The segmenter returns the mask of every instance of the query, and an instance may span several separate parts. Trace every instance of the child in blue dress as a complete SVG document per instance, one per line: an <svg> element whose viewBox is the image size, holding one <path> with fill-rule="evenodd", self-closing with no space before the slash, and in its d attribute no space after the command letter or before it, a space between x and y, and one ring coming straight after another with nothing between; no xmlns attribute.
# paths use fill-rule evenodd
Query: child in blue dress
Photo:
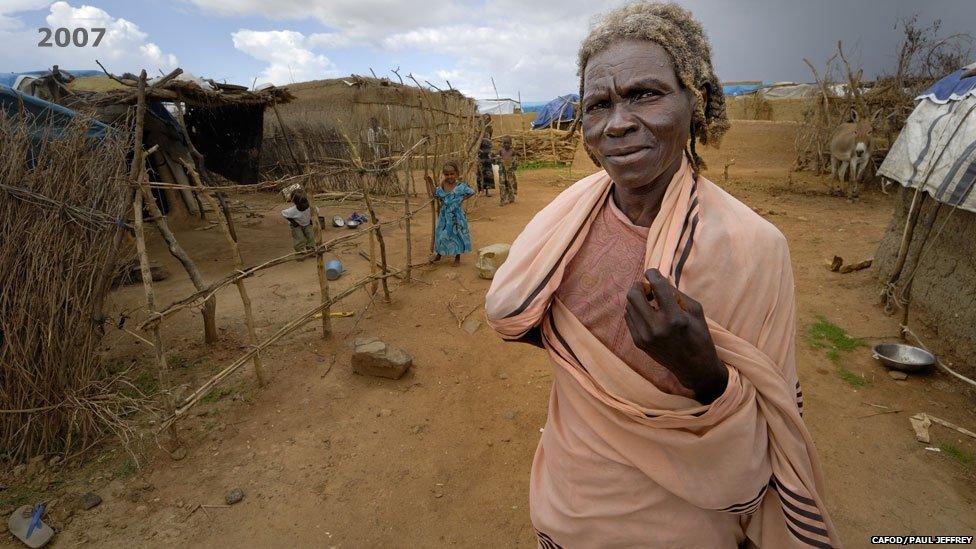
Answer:
<svg viewBox="0 0 976 549"><path fill-rule="evenodd" d="M441 183L435 190L434 195L441 203L440 211L435 232L435 261L440 260L442 256L455 255L454 266L460 265L460 254L472 251L468 222L462 207L463 201L477 193L465 183L458 181L460 171L457 162L447 161L442 170L443 177Z"/></svg>

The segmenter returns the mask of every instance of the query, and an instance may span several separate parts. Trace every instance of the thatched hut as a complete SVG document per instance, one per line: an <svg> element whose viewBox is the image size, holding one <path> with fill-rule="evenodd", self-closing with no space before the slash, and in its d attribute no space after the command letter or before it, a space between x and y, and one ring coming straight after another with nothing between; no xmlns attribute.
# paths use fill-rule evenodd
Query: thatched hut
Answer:
<svg viewBox="0 0 976 549"><path fill-rule="evenodd" d="M25 85L46 100L0 84L0 236L0 461L53 453L64 455L92 444L110 429L124 436L128 430L123 418L137 409L141 394L132 394L117 372L111 372L99 361L99 347L106 328L114 323L121 328L126 318L106 319L104 304L116 271L128 260L131 242L124 238L133 227L126 221L133 212L133 177L144 168L132 160L134 148L155 149L147 164L155 181L189 185L183 162L242 183L256 181L264 108L291 97L283 90L248 91L244 88L179 77L177 71L157 80L146 91L143 132L133 131L132 107L137 101L136 82L128 78L88 77L96 92L81 85L80 79L57 69L33 76ZM193 195L169 189L154 196L165 216L153 215L161 233L172 236L166 218L189 219L204 213ZM213 297L202 305L207 341L216 339ZM198 290L206 285L187 256L184 265ZM168 243L171 254L178 255L173 243Z"/></svg>
<svg viewBox="0 0 976 549"><path fill-rule="evenodd" d="M972 192L976 184L976 69L975 65L956 72L939 81L920 97L918 103L879 170L879 174L903 186L889 227L878 248L875 260L889 307L902 309L902 324L920 323L938 335L940 348L958 356L971 356L976 349L976 193ZM976 367L971 364L959 366L968 375L976 374Z"/></svg>
<svg viewBox="0 0 976 549"><path fill-rule="evenodd" d="M146 93L148 113L145 123L144 140L146 147L159 146L149 158L150 175L157 181L189 185L190 179L179 161L184 160L196 163L203 173L209 173L243 184L257 183L260 178L259 157L263 136L264 109L277 103L290 101L291 97L286 90L273 87L253 92L242 86L224 84L178 72L174 76L152 79ZM15 79L19 91L93 117L110 126L123 127L130 109L136 102L136 80L132 76L115 77L90 71L68 72L55 67L48 71L36 71ZM202 206L190 192L167 189L156 194L161 210L177 222L202 217Z"/></svg>
<svg viewBox="0 0 976 549"><path fill-rule="evenodd" d="M414 167L437 171L442 163L450 159L460 162L463 172L474 165L475 145L481 131L475 101L455 90L433 90L380 78L349 77L292 84L285 88L296 100L266 113L264 145L261 154L261 172L271 177L315 172L318 176L305 183L316 190L353 190L357 184L348 177L350 166L380 167L398 157L425 137L430 138L414 161ZM371 181L375 191L387 194L396 194L402 189L394 176Z"/></svg>

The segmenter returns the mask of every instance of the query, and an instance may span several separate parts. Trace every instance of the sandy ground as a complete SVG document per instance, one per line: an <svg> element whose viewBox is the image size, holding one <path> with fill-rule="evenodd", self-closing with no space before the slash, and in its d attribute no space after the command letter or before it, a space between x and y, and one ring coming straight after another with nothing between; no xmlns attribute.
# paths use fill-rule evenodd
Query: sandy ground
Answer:
<svg viewBox="0 0 976 549"><path fill-rule="evenodd" d="M525 345L504 344L484 325L472 335L459 328L455 313L483 318L482 301L490 281L478 279L471 254L458 269L445 264L416 270L417 280L406 286L395 280L392 304L371 303L363 291L336 310L357 311L357 317L335 319L335 338L323 341L314 323L279 342L263 356L270 383L258 390L247 368L180 424L188 456L176 462L149 443L148 464L136 471L126 465L124 451L103 452L90 464L70 464L59 473L67 479L50 515L60 530L54 546L279 546L356 547L508 546L530 547L535 544L527 509L529 467L545 418L552 373L543 352ZM870 258L890 216L891 199L873 190L856 203L825 195L825 186L813 174L788 175L792 125L780 123L738 122L720 151L708 151L709 176L776 224L790 240L799 308L798 366L805 396L805 417L825 466L829 507L848 547L865 547L871 535L973 535L976 531L973 465L925 448L947 442L972 456L976 441L935 426L932 445L916 442L906 417L921 410L974 430L974 395L942 373L894 382L864 347L842 355L841 366L868 381L862 388L846 383L823 351L807 345L802 336L819 314L870 344L897 335L897 322L878 309L876 275L871 269L843 276L826 270L823 259L837 254L852 259ZM200 319L194 312L180 313L163 330L175 365L171 382L196 384L242 352L245 335L235 288L218 294L218 323L225 339L208 353L200 344ZM522 172L518 204L500 207L496 197L476 201L469 214L475 246L511 241L534 214L580 174L553 169ZM278 267L248 280L261 338L318 301L318 285L312 261ZM243 254L250 265L286 253L290 247L287 229L277 217L276 196L249 198L248 203L261 217L239 218ZM416 366L398 381L357 376L351 372L349 341L373 334L412 353ZM230 255L216 230L188 230L179 236L211 279L231 269ZM157 241L153 249L175 275L157 285L158 301L168 304L190 287ZM148 352L119 331L106 342L112 356L140 355L137 368L152 362ZM334 284L340 289L369 268L352 246L338 255L352 272ZM114 295L117 310L138 308L142 287L128 285ZM106 500L92 511L75 511L77 496L92 488ZM415 250L426 250L430 220L422 215L414 229ZM402 230L389 233L393 264L402 264ZM247 494L241 504L223 507L224 493L238 487ZM723 168L733 158L726 181Z"/></svg>

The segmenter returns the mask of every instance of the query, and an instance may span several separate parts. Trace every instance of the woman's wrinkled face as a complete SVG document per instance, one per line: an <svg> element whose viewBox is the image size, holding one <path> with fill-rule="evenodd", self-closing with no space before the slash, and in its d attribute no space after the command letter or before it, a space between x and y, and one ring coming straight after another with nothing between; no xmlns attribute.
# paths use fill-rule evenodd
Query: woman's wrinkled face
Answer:
<svg viewBox="0 0 976 549"><path fill-rule="evenodd" d="M614 44L590 58L585 68L583 94L581 101L583 134L586 145L598 159L616 185L635 190L650 185L679 160L689 139L694 102L692 94L682 88L668 52L657 43L639 40L624 40Z"/></svg>

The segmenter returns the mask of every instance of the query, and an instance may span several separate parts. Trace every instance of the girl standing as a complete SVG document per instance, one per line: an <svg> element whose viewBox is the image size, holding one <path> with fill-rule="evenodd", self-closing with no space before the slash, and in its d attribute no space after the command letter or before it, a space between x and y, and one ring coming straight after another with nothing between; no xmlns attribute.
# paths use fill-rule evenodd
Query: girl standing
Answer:
<svg viewBox="0 0 976 549"><path fill-rule="evenodd" d="M435 190L434 195L441 203L435 234L435 261L440 260L442 256L455 255L454 266L460 265L460 254L472 251L468 222L462 207L463 201L477 193L465 183L458 181L459 169L457 162L450 161L444 164L442 173L443 177L441 183Z"/></svg>

